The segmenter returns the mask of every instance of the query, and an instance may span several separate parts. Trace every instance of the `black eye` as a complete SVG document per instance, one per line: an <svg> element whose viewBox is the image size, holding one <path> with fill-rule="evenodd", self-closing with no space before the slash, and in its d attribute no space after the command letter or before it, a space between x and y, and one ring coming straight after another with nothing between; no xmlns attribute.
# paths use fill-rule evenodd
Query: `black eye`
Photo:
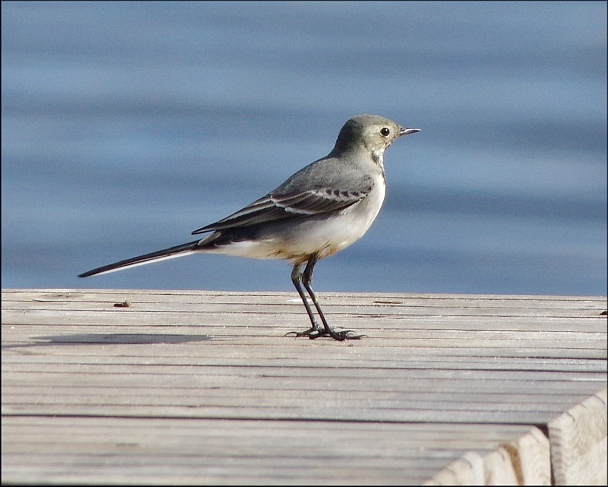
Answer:
<svg viewBox="0 0 608 487"><path fill-rule="evenodd" d="M386 137L390 135L390 129L385 127L380 130L380 134L385 137Z"/></svg>

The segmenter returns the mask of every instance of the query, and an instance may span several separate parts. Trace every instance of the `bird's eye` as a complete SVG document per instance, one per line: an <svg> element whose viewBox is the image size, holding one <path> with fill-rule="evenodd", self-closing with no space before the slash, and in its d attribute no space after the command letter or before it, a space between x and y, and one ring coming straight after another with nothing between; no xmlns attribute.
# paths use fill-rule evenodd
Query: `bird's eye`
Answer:
<svg viewBox="0 0 608 487"><path fill-rule="evenodd" d="M385 127L380 130L380 134L385 137L386 137L390 135L390 129Z"/></svg>

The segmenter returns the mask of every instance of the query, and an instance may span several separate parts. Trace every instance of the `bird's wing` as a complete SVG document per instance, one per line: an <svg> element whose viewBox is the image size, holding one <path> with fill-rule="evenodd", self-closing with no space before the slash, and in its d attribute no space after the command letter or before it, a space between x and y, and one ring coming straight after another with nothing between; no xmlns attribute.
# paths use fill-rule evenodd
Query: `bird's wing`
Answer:
<svg viewBox="0 0 608 487"><path fill-rule="evenodd" d="M272 192L229 216L216 222L196 230L191 234L197 234L212 231L222 230L230 228L249 226L273 221L299 218L341 211L362 200L372 191L374 183L371 177L367 176L361 182L357 190L343 190L335 188L320 188L294 192Z"/></svg>

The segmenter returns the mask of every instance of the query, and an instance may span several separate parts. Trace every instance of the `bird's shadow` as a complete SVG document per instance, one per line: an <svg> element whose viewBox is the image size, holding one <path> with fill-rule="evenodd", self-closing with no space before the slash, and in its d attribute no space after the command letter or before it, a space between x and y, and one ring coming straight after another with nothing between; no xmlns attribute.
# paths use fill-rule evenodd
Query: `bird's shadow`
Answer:
<svg viewBox="0 0 608 487"><path fill-rule="evenodd" d="M83 334L36 336L30 338L38 341L34 343L16 344L8 344L2 345L2 349L53 346L94 345L133 345L156 344L177 344L190 342L206 341L212 339L206 335L161 334L133 334L111 333L93 333L91 334Z"/></svg>

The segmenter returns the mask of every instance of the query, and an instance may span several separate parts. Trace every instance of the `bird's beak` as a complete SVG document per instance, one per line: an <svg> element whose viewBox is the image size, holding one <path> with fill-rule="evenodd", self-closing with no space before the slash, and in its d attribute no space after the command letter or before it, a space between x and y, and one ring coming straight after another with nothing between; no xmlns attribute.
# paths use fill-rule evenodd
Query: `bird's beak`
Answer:
<svg viewBox="0 0 608 487"><path fill-rule="evenodd" d="M413 128L406 128L400 127L399 129L398 136L408 135L414 133L421 131L419 130L421 129Z"/></svg>

